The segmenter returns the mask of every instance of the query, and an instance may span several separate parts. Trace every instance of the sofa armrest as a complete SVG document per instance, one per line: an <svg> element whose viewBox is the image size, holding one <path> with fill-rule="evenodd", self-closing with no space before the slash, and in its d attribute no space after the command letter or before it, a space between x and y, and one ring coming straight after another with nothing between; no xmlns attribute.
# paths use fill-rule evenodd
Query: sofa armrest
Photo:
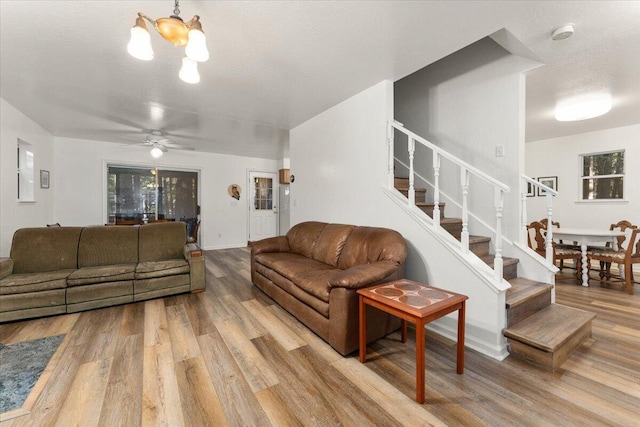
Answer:
<svg viewBox="0 0 640 427"><path fill-rule="evenodd" d="M185 259L188 260L195 258L199 258L203 256L202 250L196 244L192 243L188 243L184 245L184 247L183 251Z"/></svg>
<svg viewBox="0 0 640 427"><path fill-rule="evenodd" d="M275 236L277 237L268 238L258 241L252 242L252 246L251 250L254 255L265 252L289 252L290 250L288 240L286 236Z"/></svg>
<svg viewBox="0 0 640 427"><path fill-rule="evenodd" d="M381 261L369 264L364 264L352 267L337 274L329 280L330 287L340 287L350 289L357 289L372 285L389 276L396 272L400 266L398 262L394 261Z"/></svg>
<svg viewBox="0 0 640 427"><path fill-rule="evenodd" d="M4 278L12 273L13 269L14 262L12 258L0 258L0 279Z"/></svg>

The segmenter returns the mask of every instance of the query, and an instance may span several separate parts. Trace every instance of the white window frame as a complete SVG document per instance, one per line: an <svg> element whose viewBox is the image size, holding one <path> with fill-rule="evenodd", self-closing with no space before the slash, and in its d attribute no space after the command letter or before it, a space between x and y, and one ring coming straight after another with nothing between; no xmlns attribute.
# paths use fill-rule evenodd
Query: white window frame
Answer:
<svg viewBox="0 0 640 427"><path fill-rule="evenodd" d="M35 203L35 151L32 145L18 138L17 143L17 160L16 164L17 180L17 203ZM27 159L31 157L30 161Z"/></svg>
<svg viewBox="0 0 640 427"><path fill-rule="evenodd" d="M579 167L580 175L578 189L578 201L581 203L608 203L627 202L625 197L627 193L626 190L626 167L627 163L626 158L626 149L618 149L616 150L611 150L599 152L585 153L579 155ZM584 167L584 161L585 157L589 157L607 154L611 154L612 153L623 153L624 160L623 173L621 174L587 176L583 175ZM605 199L583 199L583 183L585 179L601 179L603 178L622 178L622 193L623 198Z"/></svg>

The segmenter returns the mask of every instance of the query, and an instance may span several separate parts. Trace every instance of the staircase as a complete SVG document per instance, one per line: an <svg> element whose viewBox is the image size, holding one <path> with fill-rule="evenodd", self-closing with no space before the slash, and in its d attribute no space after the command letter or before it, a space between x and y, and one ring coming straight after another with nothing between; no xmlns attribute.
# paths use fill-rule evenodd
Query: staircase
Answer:
<svg viewBox="0 0 640 427"><path fill-rule="evenodd" d="M503 276L512 286L506 293L506 306L507 328L502 332L507 339L509 353L513 356L533 363L554 371L585 341L591 336L591 323L596 314L552 303L551 296L553 285L517 277L518 259L503 257ZM469 236L469 250L493 268L494 256L490 252L491 237ZM459 241L462 228L462 220L458 218L448 218L444 216L445 204L440 202L441 226ZM433 217L434 204L425 202L426 189L414 189L416 204L427 216ZM409 179L395 177L394 182L395 188L407 197L409 186Z"/></svg>

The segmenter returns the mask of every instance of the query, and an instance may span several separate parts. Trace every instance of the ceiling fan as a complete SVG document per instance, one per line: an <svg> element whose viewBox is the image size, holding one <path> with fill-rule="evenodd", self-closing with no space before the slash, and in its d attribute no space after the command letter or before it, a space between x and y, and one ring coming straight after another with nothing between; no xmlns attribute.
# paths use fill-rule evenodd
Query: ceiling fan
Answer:
<svg viewBox="0 0 640 427"><path fill-rule="evenodd" d="M170 149L181 150L194 151L195 147L186 146L174 143L168 138L165 135L161 130L151 130L150 133L146 137L144 141L135 145L151 146L151 155L155 158L159 158ZM126 138L130 140L134 138Z"/></svg>

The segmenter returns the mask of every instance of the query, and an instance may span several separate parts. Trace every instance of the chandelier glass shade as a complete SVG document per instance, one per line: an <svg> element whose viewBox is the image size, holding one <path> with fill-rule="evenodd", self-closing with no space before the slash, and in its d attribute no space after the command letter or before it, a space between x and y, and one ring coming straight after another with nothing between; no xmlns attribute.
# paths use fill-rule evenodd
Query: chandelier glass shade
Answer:
<svg viewBox="0 0 640 427"><path fill-rule="evenodd" d="M179 74L182 80L189 83L197 83L200 79L197 69L197 62L208 62L209 54L206 43L206 37L203 31L199 16L195 15L191 20L185 23L179 15L179 1L175 0L174 16L154 20L139 12L135 24L131 31L131 38L127 47L129 54L135 58L148 61L154 58L150 35L146 25L145 20L152 24L158 33L166 40L176 46L185 47L185 57L182 62L183 66Z"/></svg>

